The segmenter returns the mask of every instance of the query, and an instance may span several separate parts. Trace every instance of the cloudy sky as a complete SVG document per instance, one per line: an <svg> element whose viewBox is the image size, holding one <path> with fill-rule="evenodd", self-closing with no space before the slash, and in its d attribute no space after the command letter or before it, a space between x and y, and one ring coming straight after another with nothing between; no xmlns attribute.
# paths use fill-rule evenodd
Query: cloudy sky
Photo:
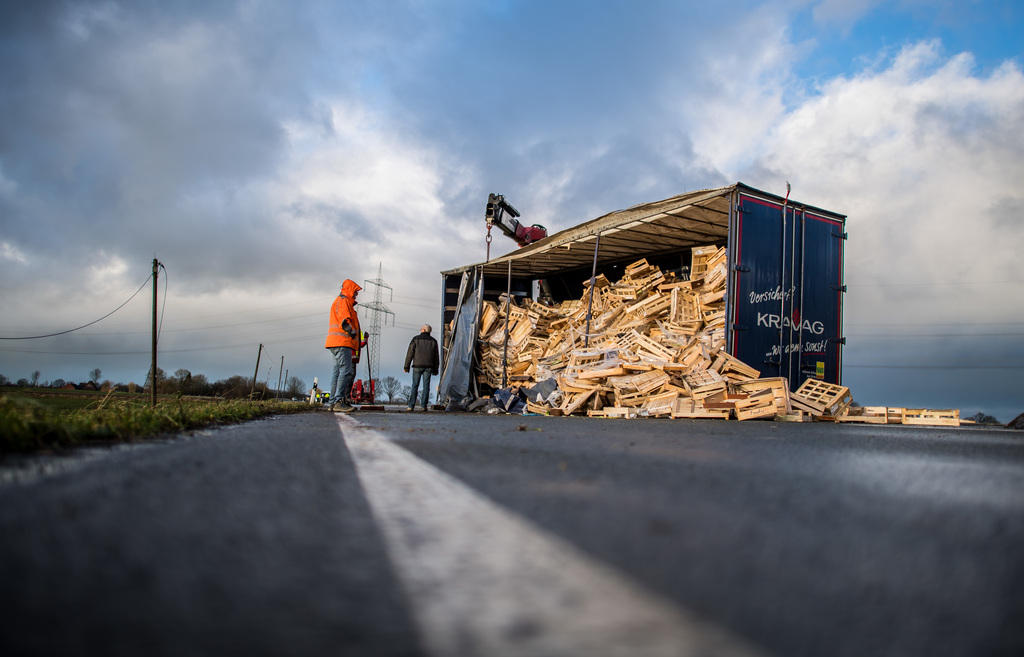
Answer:
<svg viewBox="0 0 1024 657"><path fill-rule="evenodd" d="M155 256L167 267L160 364L169 374L182 367L215 379L253 372L258 343L266 345L259 375L276 383L279 363L307 383L330 376L330 361L322 347L328 309L341 280L383 277L392 287L396 326L384 329L380 375L399 375L407 341L423 321L439 325L440 270L484 259L483 205L489 192L504 193L528 220L555 231L629 205L738 181L781 195L790 180L793 198L848 215L845 381L860 403L985 411L1005 422L1024 410L1024 263L1018 255L1024 240L1024 12L1017 1L781 0L774 2L563 2L430 0L289 2L251 0L232 2L2 2L0 27L0 337L32 336L74 328L114 310L145 282ZM107 380L141 382L148 371L152 291L147 288L113 316L80 332L39 340L0 340L0 374L82 381L98 366ZM498 253L515 246L498 236Z"/></svg>

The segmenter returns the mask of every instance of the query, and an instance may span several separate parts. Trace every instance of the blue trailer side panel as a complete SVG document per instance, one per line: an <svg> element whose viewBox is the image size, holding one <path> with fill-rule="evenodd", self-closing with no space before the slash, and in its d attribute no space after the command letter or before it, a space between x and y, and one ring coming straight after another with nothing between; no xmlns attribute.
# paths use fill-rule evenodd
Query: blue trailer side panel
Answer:
<svg viewBox="0 0 1024 657"><path fill-rule="evenodd" d="M792 390L809 377L839 384L841 376L843 220L748 194L738 194L737 214L730 240L730 248L734 249L729 352L760 371L763 377L787 377Z"/></svg>
<svg viewBox="0 0 1024 657"><path fill-rule="evenodd" d="M795 219L794 225L801 234L796 236L801 242L795 245L796 263L802 270L793 272L799 305L794 305L791 314L797 321L791 322L794 329L789 341L794 345L789 363L793 373L786 372L793 384L798 385L809 376L833 383L841 383L842 363L842 290L844 234L843 222L809 212L801 212Z"/></svg>

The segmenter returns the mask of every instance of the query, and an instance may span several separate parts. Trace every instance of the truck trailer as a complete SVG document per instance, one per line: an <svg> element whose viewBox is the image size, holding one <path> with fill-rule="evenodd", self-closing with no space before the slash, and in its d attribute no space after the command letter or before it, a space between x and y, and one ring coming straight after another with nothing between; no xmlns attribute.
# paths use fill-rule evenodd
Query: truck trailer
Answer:
<svg viewBox="0 0 1024 657"><path fill-rule="evenodd" d="M844 254L846 216L737 182L725 187L695 191L613 212L561 231L497 258L442 271L444 363L438 399L478 396L473 389L478 311L483 301L499 301L502 295L531 299L540 293L554 302L580 298L592 276L601 274L614 283L627 265L640 259L686 279L694 247L726 247L728 258L725 327L727 352L760 371L762 377L785 377L793 391L809 377L840 385L842 381Z"/></svg>

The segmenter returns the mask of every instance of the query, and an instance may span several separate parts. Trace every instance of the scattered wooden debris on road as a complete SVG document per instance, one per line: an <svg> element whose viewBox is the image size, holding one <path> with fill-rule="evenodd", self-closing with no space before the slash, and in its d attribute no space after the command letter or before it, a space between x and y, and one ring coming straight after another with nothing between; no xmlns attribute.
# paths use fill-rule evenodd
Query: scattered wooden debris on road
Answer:
<svg viewBox="0 0 1024 657"><path fill-rule="evenodd" d="M554 377L560 391L546 399L528 400L527 411L552 415L584 414L604 418L664 417L668 418L767 419L795 422L818 420L888 424L896 423L959 426L959 411L854 406L849 388L809 378L792 394L784 377L761 378L761 371L726 353L725 302L728 262L725 248L711 246L692 249L689 280L681 280L641 259L627 266L621 279L612 284L603 274L594 277L592 299L590 279L585 282L582 298L551 306L527 299L520 306L503 295L501 303L484 302L479 325L480 364L476 374L479 382L496 389L502 385L503 363L507 360L506 378L511 385L525 387Z"/></svg>

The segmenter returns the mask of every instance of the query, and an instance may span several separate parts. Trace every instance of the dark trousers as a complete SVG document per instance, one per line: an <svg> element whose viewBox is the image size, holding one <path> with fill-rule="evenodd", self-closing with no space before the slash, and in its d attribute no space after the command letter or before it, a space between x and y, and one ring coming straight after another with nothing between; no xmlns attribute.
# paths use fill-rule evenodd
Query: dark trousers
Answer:
<svg viewBox="0 0 1024 657"><path fill-rule="evenodd" d="M408 406L412 410L416 404L418 388L419 390L420 404L426 410L429 399L429 385L432 373L430 368L426 368L412 367L412 385L410 393L410 397Z"/></svg>

